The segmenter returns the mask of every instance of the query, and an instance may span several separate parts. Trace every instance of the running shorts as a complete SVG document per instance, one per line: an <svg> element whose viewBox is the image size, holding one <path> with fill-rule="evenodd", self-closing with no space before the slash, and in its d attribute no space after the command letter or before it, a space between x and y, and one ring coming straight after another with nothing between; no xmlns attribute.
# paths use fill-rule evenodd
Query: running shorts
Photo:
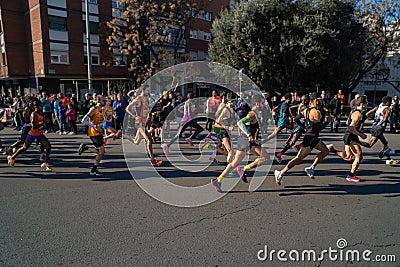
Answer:
<svg viewBox="0 0 400 267"><path fill-rule="evenodd" d="M45 135L41 134L37 136L33 136L29 134L27 134L26 139L27 140L31 142L32 142L38 139L43 136Z"/></svg>
<svg viewBox="0 0 400 267"><path fill-rule="evenodd" d="M359 144L360 142L360 141L357 135L352 134L350 133L346 133L344 136L343 140L345 145L349 145L348 146L354 143L355 143Z"/></svg>
<svg viewBox="0 0 400 267"><path fill-rule="evenodd" d="M237 150L244 152L249 152L252 147L261 147L259 143L249 142L248 138L244 137L240 137L237 142Z"/></svg>
<svg viewBox="0 0 400 267"><path fill-rule="evenodd" d="M104 121L102 125L102 126L104 130L110 127L112 127L112 122L110 122Z"/></svg>
<svg viewBox="0 0 400 267"><path fill-rule="evenodd" d="M311 135L305 135L303 138L303 143L302 141L303 147L310 147L312 150L320 141L320 140L317 136Z"/></svg>
<svg viewBox="0 0 400 267"><path fill-rule="evenodd" d="M370 132L373 137L378 137L382 136L385 130L385 127L380 126L382 125L377 125L373 124Z"/></svg>
<svg viewBox="0 0 400 267"><path fill-rule="evenodd" d="M289 119L285 118L280 117L278 120L277 125L278 128L286 128L288 124L288 120Z"/></svg>
<svg viewBox="0 0 400 267"><path fill-rule="evenodd" d="M104 144L104 140L103 135L98 135L96 136L90 136L90 139L95 147L96 148L102 147Z"/></svg>
<svg viewBox="0 0 400 267"><path fill-rule="evenodd" d="M220 128L220 134L219 132L218 139L219 137L222 141L223 138L227 138L230 139L230 137L228 131L226 129L222 128L221 130Z"/></svg>

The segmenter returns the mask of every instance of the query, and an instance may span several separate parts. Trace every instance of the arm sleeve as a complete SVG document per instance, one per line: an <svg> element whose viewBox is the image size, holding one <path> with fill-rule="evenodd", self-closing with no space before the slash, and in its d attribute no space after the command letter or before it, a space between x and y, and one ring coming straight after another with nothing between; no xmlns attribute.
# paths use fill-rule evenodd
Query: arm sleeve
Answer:
<svg viewBox="0 0 400 267"><path fill-rule="evenodd" d="M86 114L83 118L82 121L82 123L88 126L96 128L96 125L93 124L89 122L89 115Z"/></svg>
<svg viewBox="0 0 400 267"><path fill-rule="evenodd" d="M294 119L295 123L300 126L304 128L305 126L304 122L303 124L301 120L303 118L304 118L303 114L301 113L297 115Z"/></svg>
<svg viewBox="0 0 400 267"><path fill-rule="evenodd" d="M237 126L238 124L239 129L241 129L246 135L248 137L251 135L247 128L246 127L245 123L249 122L251 121L251 117L249 116L247 116L238 121Z"/></svg>

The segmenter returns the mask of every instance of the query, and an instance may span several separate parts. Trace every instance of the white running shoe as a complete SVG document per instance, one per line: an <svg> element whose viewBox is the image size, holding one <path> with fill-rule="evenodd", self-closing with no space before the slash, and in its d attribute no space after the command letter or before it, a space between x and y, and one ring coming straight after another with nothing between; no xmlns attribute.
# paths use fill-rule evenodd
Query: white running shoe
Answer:
<svg viewBox="0 0 400 267"><path fill-rule="evenodd" d="M311 167L306 168L304 169L307 175L312 179L316 178L314 176L314 172L315 172L313 168Z"/></svg>

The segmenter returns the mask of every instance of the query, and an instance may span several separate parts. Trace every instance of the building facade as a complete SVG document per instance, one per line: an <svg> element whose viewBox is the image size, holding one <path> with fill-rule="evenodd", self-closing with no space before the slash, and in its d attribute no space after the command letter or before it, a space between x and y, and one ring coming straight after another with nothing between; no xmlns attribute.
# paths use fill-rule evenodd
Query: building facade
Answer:
<svg viewBox="0 0 400 267"><path fill-rule="evenodd" d="M17 1L0 1L0 44L1 48L0 63L0 92L4 94L21 95L44 91L51 93L62 92L69 94L76 93L81 99L88 90L87 73L86 24L86 17L84 0L19 0ZM110 51L107 42L106 23L119 14L116 9L125 9L117 0L89 0L89 26L91 45L92 76L94 92L110 93L116 91L120 88L132 85L130 81L131 74L128 70L129 58L115 49ZM237 0L219 0L213 1L205 0L195 9L191 9L191 17L188 23L181 29L172 29L170 33L171 39L162 45L162 49L168 52L170 58L166 58L161 64L163 68L180 62L209 60L208 52L208 45L212 40L211 33L212 23L223 9L233 9ZM211 90L211 85L191 85L184 91L190 91L201 97ZM183 31L183 39L179 43L177 51L179 60L171 60L176 48L175 37Z"/></svg>
<svg viewBox="0 0 400 267"><path fill-rule="evenodd" d="M3 93L14 94L27 94L37 91L56 92L63 91L67 93L78 93L82 96L87 90L87 54L86 47L85 6L83 0L22 0L18 1L0 1L0 12L1 32L0 36L2 53L1 52L0 88ZM106 35L101 33L101 29L105 27L105 23L111 19L113 14L112 10L115 5L112 0L89 0L89 6L93 81L95 91L105 91L112 85L125 80L130 76L127 67L127 58L109 51L106 39Z"/></svg>

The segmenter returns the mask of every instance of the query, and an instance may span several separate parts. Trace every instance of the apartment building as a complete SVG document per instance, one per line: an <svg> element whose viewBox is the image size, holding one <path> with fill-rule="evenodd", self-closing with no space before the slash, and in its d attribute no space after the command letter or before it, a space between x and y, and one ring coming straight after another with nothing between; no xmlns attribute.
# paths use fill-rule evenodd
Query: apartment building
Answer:
<svg viewBox="0 0 400 267"><path fill-rule="evenodd" d="M38 91L57 92L61 90L67 93L78 93L82 96L87 90L87 52L86 47L85 6L83 0L21 0L17 1L0 1L0 36L1 44L0 77L0 89L3 93L22 94ZM130 74L127 68L127 57L116 51L109 51L106 41L106 35L102 33L106 22L113 17L113 8L121 8L114 0L89 0L90 30L93 71L93 86L96 91L105 91L118 82L127 80Z"/></svg>
<svg viewBox="0 0 400 267"><path fill-rule="evenodd" d="M0 63L0 92L4 94L30 94L36 92L45 91L50 93L62 91L67 94L76 93L81 97L88 91L87 75L86 18L84 0L19 0L17 1L0 1L0 44L1 48ZM93 85L94 91L99 92L113 91L121 86L132 85L129 78L131 74L128 70L129 58L117 50L109 51L106 39L106 22L117 16L117 9L125 8L116 0L89 0L89 15ZM170 38L162 44L162 48L170 56L162 62L162 67L190 60L209 60L208 52L208 45L212 41L211 32L212 23L223 9L233 9L237 0L204 0L198 9L191 10L191 19L182 29L170 29ZM198 95L202 95L211 89L209 85L195 85L188 89ZM184 30L184 39L178 44L178 59L171 60L176 46L175 37Z"/></svg>

